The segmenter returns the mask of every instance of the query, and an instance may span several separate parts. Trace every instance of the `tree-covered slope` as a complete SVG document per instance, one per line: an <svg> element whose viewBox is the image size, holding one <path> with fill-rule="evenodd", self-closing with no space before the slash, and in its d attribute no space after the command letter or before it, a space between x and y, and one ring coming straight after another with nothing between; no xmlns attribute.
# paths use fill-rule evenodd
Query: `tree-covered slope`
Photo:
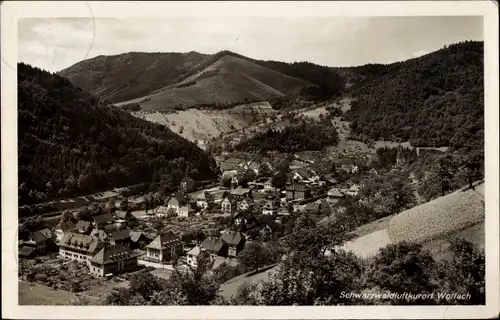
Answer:
<svg viewBox="0 0 500 320"><path fill-rule="evenodd" d="M156 53L131 52L122 54L109 56L100 56L79 62L59 72L60 75L68 78L74 84L102 99L112 102L122 102L143 96L153 91L178 82L188 76L191 69L195 69L198 64L211 56L195 52L183 53Z"/></svg>
<svg viewBox="0 0 500 320"><path fill-rule="evenodd" d="M20 204L47 200L57 197L98 192L108 188L143 183L158 182L163 186L176 185L187 174L196 179L206 179L214 177L214 161L194 144L177 135L162 125L154 124L135 117L116 108L102 105L98 99L71 84L67 79L24 64L18 64L18 140L19 190Z"/></svg>
<svg viewBox="0 0 500 320"><path fill-rule="evenodd" d="M358 100L352 104L351 110L346 114L346 118L352 122L353 135L365 135L375 139L385 139L409 141L416 146L448 146L461 147L466 146L475 147L482 146L484 140L483 43L470 41L452 45L418 58L385 66L375 65L340 70L342 74L358 81L350 90L350 95Z"/></svg>
<svg viewBox="0 0 500 320"><path fill-rule="evenodd" d="M238 151L257 152L276 151L288 153L298 152L307 150L316 151L322 150L326 146L337 145L339 137L336 128L327 123L319 123L302 121L301 123L287 126L282 130L267 129L267 131L259 133L250 138L239 143L233 148Z"/></svg>

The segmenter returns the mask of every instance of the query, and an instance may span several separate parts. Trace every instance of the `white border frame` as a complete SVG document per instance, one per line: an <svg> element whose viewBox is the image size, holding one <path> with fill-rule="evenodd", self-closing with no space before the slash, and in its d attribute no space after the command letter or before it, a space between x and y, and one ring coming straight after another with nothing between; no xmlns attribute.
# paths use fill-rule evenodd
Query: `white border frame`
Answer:
<svg viewBox="0 0 500 320"><path fill-rule="evenodd" d="M498 4L491 1L397 1L314 2L310 1L294 2L128 2L39 1L24 2L7 2L1 3L2 109L1 125L2 141L2 250L2 316L8 318L41 319L164 319L300 319L315 318L319 319L360 318L374 319L389 318L486 318L499 316L499 272L498 157L499 153L498 110L499 103L498 96ZM406 306L302 307L146 307L76 307L54 306L18 306L17 263L16 233L17 229L17 141L17 90L16 72L5 63L15 68L17 64L17 19L25 17L90 17L90 6L93 17L143 17L208 16L214 17L229 16L294 17L317 16L444 16L448 15L465 16L483 16L485 52L485 124L486 228L486 306L446 306L424 307Z"/></svg>

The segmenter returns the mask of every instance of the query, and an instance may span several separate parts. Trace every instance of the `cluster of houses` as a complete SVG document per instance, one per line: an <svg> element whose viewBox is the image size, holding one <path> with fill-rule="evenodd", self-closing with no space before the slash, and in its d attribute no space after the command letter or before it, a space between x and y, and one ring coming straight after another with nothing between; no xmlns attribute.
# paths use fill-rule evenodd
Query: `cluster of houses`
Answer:
<svg viewBox="0 0 500 320"><path fill-rule="evenodd" d="M244 249L246 242L245 236L239 232L230 230L226 230L220 237L207 237L204 241L187 252L187 264L193 267L196 267L198 262L198 258L204 251L210 258L210 260L214 261L218 259L222 261L227 259L236 258L240 252Z"/></svg>
<svg viewBox="0 0 500 320"><path fill-rule="evenodd" d="M229 181L228 186L192 192L195 188L193 181L185 179L182 183L180 190L166 199L163 204L155 208L150 214L160 217L169 216L176 216L186 218L211 212L216 212L231 215L246 211L259 212L265 215L289 215L289 204L293 206L294 211L299 211L307 208L311 209L317 204L324 200L334 203L346 196L356 196L359 191L359 186L353 185L348 188L338 188L338 182L333 175L329 174L321 176L308 166L314 161L314 154L307 157L303 155L291 162L285 190L281 191L273 187L271 176L258 176L261 165L254 161L246 161L238 158L218 159L218 164L221 171L221 181ZM256 177L253 181L247 181L241 184L242 174L248 170L252 170ZM262 161L263 165L268 166L270 173L274 172L275 168L267 161ZM347 163L345 170L356 171L357 167L353 164Z"/></svg>
<svg viewBox="0 0 500 320"><path fill-rule="evenodd" d="M330 206L346 196L356 196L359 191L359 186L353 185L348 188L341 188L333 175L319 175L305 164L313 163L314 155L311 159L297 158L291 164L284 190L274 189L271 177L259 177L259 168L263 167L256 162L229 158L220 164L222 179L230 179L230 186L195 191L196 187L195 182L187 178L182 181L179 191L166 198L163 204L146 213L160 217L169 216L187 217L215 212L231 217L231 223L237 227L242 226L252 228L256 215L271 216L274 222L279 223L282 216L288 215L292 212L319 212L323 206ZM163 232L153 237L142 232L124 229L123 224L129 219L130 211L116 210L112 213L108 212L92 216L92 221L61 221L53 230L46 228L32 233L27 241L20 241L19 254L27 257L37 254L43 254L53 249L58 249L61 258L75 260L87 263L92 274L99 276L124 272L134 269L143 260L160 264L169 264L187 251L187 264L196 268L199 255L205 251L212 260L234 259L244 247L249 236L238 231L226 230L218 237L209 237L192 248L184 248L184 244L180 237L172 232ZM258 178L241 185L239 178L242 171L253 170ZM126 201L136 205L144 202L143 196ZM267 225L260 231L270 233L273 226ZM262 162L269 167L269 172L275 172L275 168L268 162ZM115 202L115 206L120 207L120 203ZM140 253L137 249L145 250Z"/></svg>
<svg viewBox="0 0 500 320"><path fill-rule="evenodd" d="M75 260L87 264L91 275L102 277L135 270L142 260L162 265L173 263L174 259L184 254L184 243L179 236L171 231L161 232L153 238L142 232L119 228L119 221L129 218L121 211L117 211L113 214L108 212L92 216L92 221L79 220L76 223L70 219L65 221L61 220L53 230L46 228L31 233L29 239L19 242L19 256L24 257L31 257L38 254L43 255L50 251L58 250L60 258L64 260ZM197 259L201 252L206 252L212 260L224 260L228 258L235 258L244 247L246 239L240 232L228 230L218 238L210 237L189 251L187 255L187 263L193 267L197 267Z"/></svg>
<svg viewBox="0 0 500 320"><path fill-rule="evenodd" d="M32 232L28 240L19 242L19 256L24 257L29 257L39 254L44 254L50 251L58 250L60 258L67 260L75 260L87 263L91 274L98 276L129 271L137 267L137 259L140 255L135 249L142 248L151 241L149 236L141 232L118 228L127 216L127 212L117 211L113 214L105 213L92 216L92 221L79 220L75 223L71 219L65 221L61 220L53 230L46 228Z"/></svg>

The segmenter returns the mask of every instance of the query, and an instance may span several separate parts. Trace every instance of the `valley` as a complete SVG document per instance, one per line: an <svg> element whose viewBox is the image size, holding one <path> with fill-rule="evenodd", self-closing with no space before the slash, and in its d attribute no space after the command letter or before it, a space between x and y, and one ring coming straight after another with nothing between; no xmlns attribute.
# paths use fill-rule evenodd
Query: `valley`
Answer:
<svg viewBox="0 0 500 320"><path fill-rule="evenodd" d="M128 53L112 56L98 56L53 74L25 64L18 64L19 174L19 217L20 287L25 303L47 303L28 293L28 282L41 294L50 287L63 292L47 297L57 303L120 305L240 304L288 304L273 292L296 271L297 304L337 304L337 297L302 297L309 279L301 271L321 272L321 278L343 286L341 290L362 289L359 279L377 280L393 275L376 273L387 268L386 263L406 259L406 251L419 263L424 260L434 283L442 285L461 267L448 258L469 242L448 245L444 239L451 234L462 235L478 247L470 249L479 260L484 249L480 227L484 224L484 167L482 99L473 100L483 87L477 58L483 44L466 42L447 47L415 59L387 65L344 68L327 67L305 62L289 63L257 60L224 50L212 55L199 53ZM457 63L447 78L439 63ZM83 293L78 302L72 301L70 291ZM397 277L410 278L404 269L395 271ZM412 243L404 243L405 233L412 234ZM433 248L431 254L421 251L422 245ZM453 269L442 267L441 263L454 263ZM470 93L460 82L472 85ZM83 292L92 297L86 303ZM455 212L460 223L453 224ZM339 289L328 286L327 292Z"/></svg>

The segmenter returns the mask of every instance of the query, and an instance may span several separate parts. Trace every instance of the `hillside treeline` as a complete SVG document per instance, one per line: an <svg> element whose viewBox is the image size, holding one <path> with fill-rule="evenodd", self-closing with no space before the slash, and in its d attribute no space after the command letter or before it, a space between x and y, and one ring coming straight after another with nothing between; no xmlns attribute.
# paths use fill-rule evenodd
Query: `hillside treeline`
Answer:
<svg viewBox="0 0 500 320"><path fill-rule="evenodd" d="M291 125L286 127L282 130L275 130L271 128L264 132L258 134L247 140L242 141L233 148L238 151L256 152L277 151L287 153L291 153L308 150L320 150L327 146L337 145L339 138L336 129L332 126L319 123L304 122L297 125Z"/></svg>
<svg viewBox="0 0 500 320"><path fill-rule="evenodd" d="M186 174L196 179L213 178L215 165L212 159L195 145L161 125L151 123L133 116L116 108L101 105L98 99L74 86L67 79L21 63L18 67L18 134L19 194L20 204L46 201L52 198L98 192L111 187L118 187L145 182L160 182L164 185L177 185Z"/></svg>
<svg viewBox="0 0 500 320"><path fill-rule="evenodd" d="M270 68L287 75L303 79L313 84L314 85L303 88L299 93L303 98L314 100L320 100L327 99L341 92L344 88L344 79L332 68L308 62L298 62L290 63L274 61L255 61L257 63Z"/></svg>
<svg viewBox="0 0 500 320"><path fill-rule="evenodd" d="M413 146L434 146L475 147L483 145L484 140L483 43L468 41L449 46L419 58L387 65L383 70L378 66L365 72L365 79L351 88L351 96L355 97L351 110L344 116L352 123L353 134L367 135L376 140L381 138L393 140L410 141Z"/></svg>

